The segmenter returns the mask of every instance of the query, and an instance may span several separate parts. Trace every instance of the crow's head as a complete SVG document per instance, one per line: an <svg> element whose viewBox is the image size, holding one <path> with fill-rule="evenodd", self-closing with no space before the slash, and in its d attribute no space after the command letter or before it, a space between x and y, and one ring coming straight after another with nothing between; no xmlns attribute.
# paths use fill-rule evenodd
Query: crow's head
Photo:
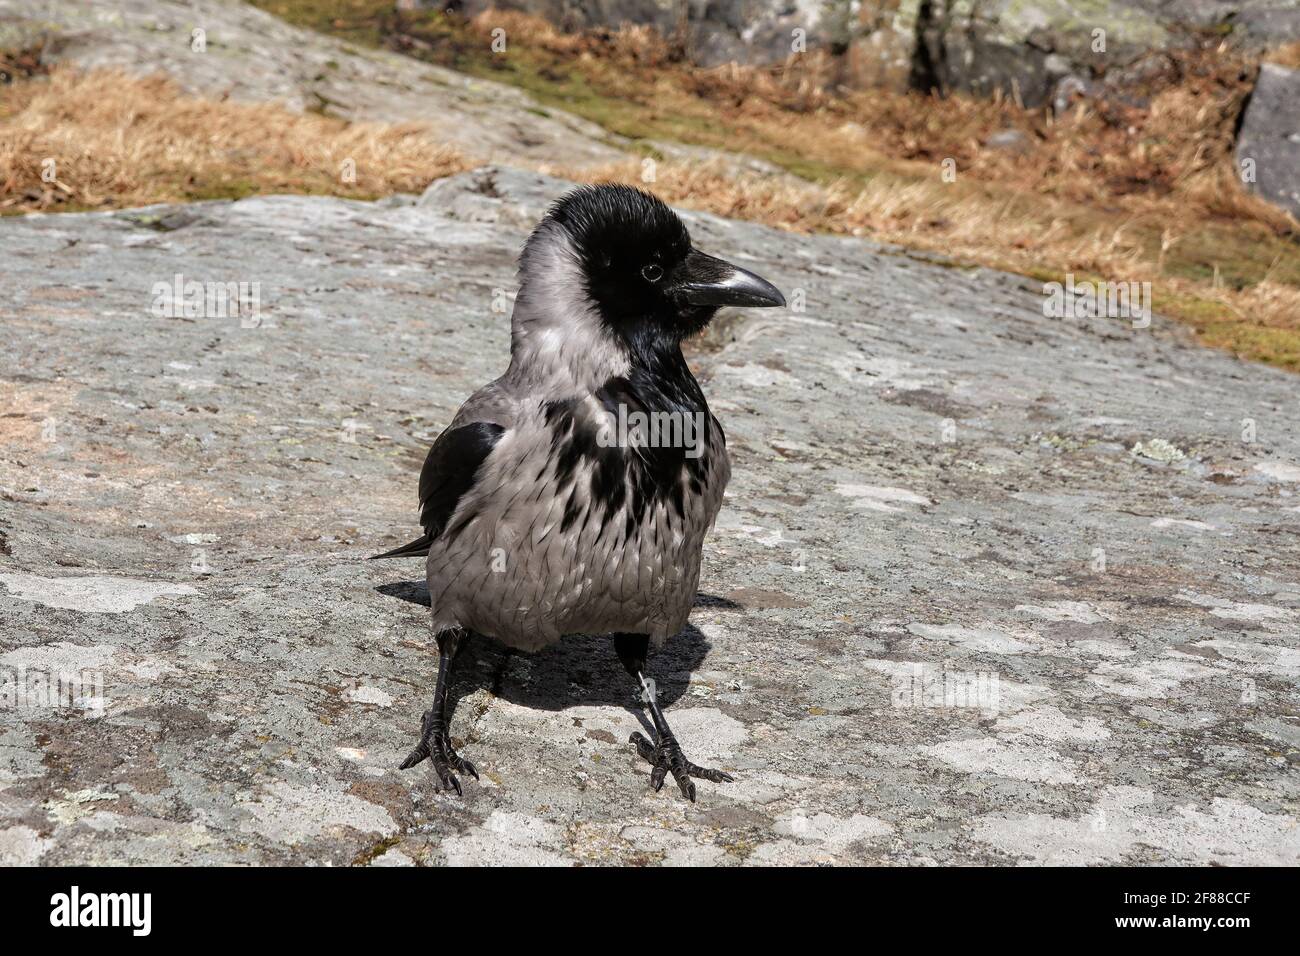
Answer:
<svg viewBox="0 0 1300 956"><path fill-rule="evenodd" d="M644 191L625 185L603 184L576 188L553 205L529 241L520 267L523 283L576 283L584 311L597 317L603 326L631 343L650 339L678 341L704 328L721 306L784 307L785 299L773 285L753 273L694 249L684 223L665 203ZM533 275L550 270L554 275Z"/></svg>

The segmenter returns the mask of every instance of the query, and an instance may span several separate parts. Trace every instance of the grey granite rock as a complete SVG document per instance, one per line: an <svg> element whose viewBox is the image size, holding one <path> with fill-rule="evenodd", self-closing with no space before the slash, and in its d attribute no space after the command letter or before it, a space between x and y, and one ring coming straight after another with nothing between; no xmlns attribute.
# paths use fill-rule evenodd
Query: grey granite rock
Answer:
<svg viewBox="0 0 1300 956"><path fill-rule="evenodd" d="M796 49L795 30L804 33L806 49L829 36L824 26L824 4L818 0L636 0L464 0L456 6L469 16L496 9L518 10L536 14L565 29L596 27L616 28L629 25L652 26L665 35L681 34L693 61L707 68L728 62L771 63L784 61Z"/></svg>
<svg viewBox="0 0 1300 956"><path fill-rule="evenodd" d="M400 772L434 674L417 561L367 563L363 557L412 535L421 453L469 390L504 368L515 253L538 203L561 184L500 168L448 180L417 202L288 197L0 221L0 405L0 667L11 682L0 715L0 861L30 863L849 863L1300 863L1295 762L1300 640L1300 440L1294 430L1295 377L1198 347L1166 322L1044 319L1042 286L1014 276L948 266L859 240L798 236L703 215L688 216L699 245L770 275L792 300L789 313L737 313L692 360L730 440L736 476L708 550L693 626L651 663L689 755L735 773L734 785L701 785L698 805L653 791L626 738L637 726L630 689L606 639L575 639L533 658L474 643L456 681L453 733L483 775L461 799L436 793L426 771ZM162 315L178 273L184 281L259 283L256 314ZM41 674L81 673L85 684L59 708L39 696Z"/></svg>
<svg viewBox="0 0 1300 956"><path fill-rule="evenodd" d="M1247 105L1239 134L1236 153L1243 179L1249 187L1300 218L1300 71L1265 62L1261 68L1255 88Z"/></svg>

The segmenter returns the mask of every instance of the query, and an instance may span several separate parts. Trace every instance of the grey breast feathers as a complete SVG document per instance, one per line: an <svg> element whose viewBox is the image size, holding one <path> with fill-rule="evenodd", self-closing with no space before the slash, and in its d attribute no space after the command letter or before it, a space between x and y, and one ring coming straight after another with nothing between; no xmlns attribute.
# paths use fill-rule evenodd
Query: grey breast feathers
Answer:
<svg viewBox="0 0 1300 956"><path fill-rule="evenodd" d="M474 451L493 442L464 488L463 467L425 465L431 484L422 490L422 507L433 517L442 516L453 494L457 498L429 546L428 579L436 626L463 625L524 649L535 649L568 633L637 632L661 641L684 626L697 586L703 537L716 515L729 474L724 435L706 407L695 409L700 430L695 447L627 443L611 432L619 404L644 405L621 379L587 395L553 400L525 399L490 425L448 442L448 454L463 442ZM453 432L473 427L458 415Z"/></svg>

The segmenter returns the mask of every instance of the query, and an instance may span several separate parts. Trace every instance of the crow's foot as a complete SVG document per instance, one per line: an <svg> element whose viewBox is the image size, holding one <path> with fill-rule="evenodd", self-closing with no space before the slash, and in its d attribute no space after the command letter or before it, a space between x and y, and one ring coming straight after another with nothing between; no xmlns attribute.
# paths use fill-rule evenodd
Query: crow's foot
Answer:
<svg viewBox="0 0 1300 956"><path fill-rule="evenodd" d="M653 766L649 781L656 792L660 790L668 773L673 775L683 796L695 802L696 790L692 776L716 782L733 782L733 777L724 772L695 765L686 758L672 733L661 736L658 744L652 744L642 733L637 732L630 735L629 742L635 745L639 754Z"/></svg>
<svg viewBox="0 0 1300 956"><path fill-rule="evenodd" d="M473 765L458 755L442 722L434 719L434 713L431 709L422 716L421 741L401 764L401 769L408 769L428 758L440 783L440 789L455 790L458 796L463 796L462 786L452 770L467 774L478 781L478 775Z"/></svg>

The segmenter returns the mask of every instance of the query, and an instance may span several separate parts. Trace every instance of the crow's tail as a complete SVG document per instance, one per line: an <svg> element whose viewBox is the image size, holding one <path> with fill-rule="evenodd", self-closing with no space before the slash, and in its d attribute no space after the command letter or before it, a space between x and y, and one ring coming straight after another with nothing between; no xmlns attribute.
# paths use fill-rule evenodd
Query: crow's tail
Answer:
<svg viewBox="0 0 1300 956"><path fill-rule="evenodd" d="M427 556L432 542L432 536L427 532L419 538L407 544L384 553L371 556L369 560L404 557Z"/></svg>

